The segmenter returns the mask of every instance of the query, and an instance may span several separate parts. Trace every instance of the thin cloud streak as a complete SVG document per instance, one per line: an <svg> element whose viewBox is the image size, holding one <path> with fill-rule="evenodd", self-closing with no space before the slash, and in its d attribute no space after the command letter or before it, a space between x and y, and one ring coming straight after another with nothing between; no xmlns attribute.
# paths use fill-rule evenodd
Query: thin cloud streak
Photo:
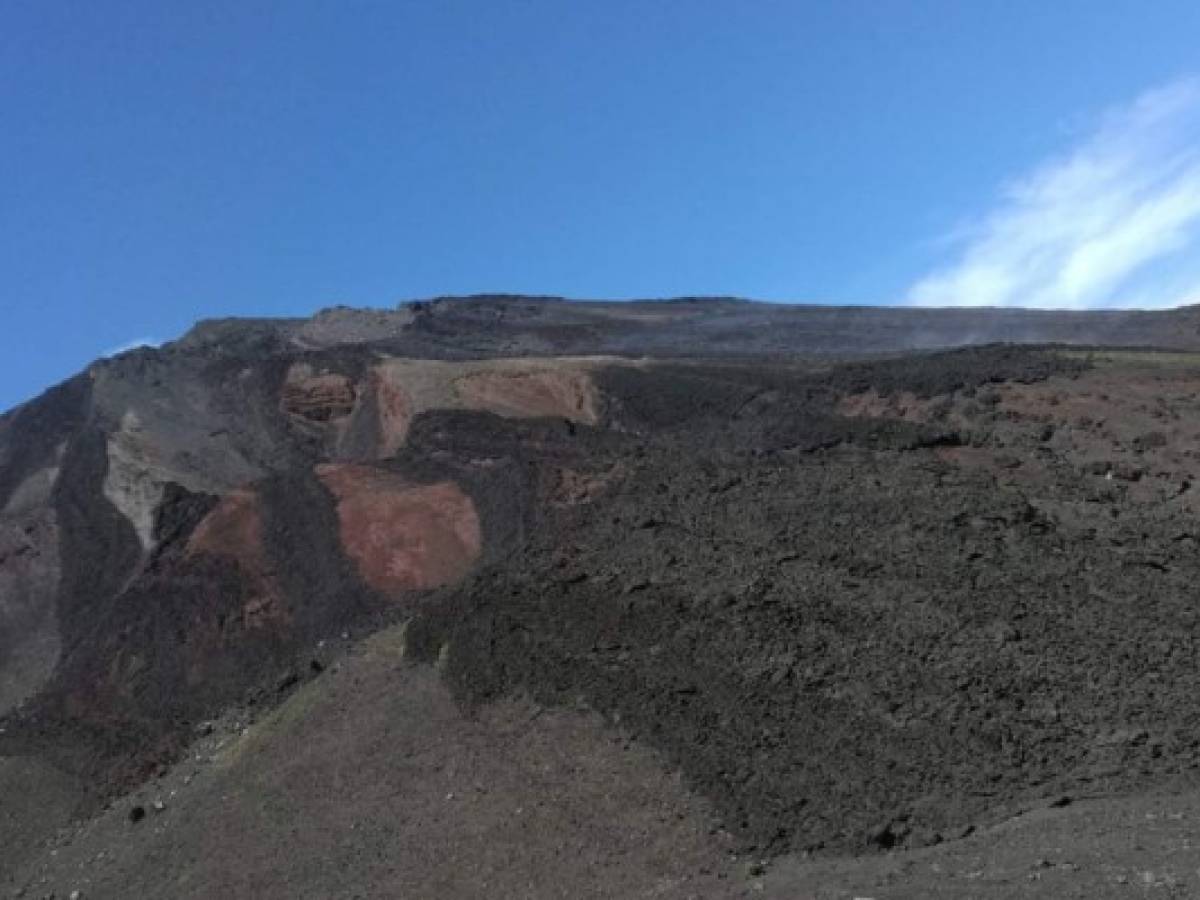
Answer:
<svg viewBox="0 0 1200 900"><path fill-rule="evenodd" d="M1139 306L1167 307L1195 301L1200 278L1200 259L1184 252L1196 246L1200 216L1200 79L1188 78L1145 93L1130 105L1107 112L1096 129L1064 156L1047 162L1007 186L993 209L963 231L958 259L926 275L909 289L906 300L913 305L1016 306L1051 308L1083 308Z"/></svg>

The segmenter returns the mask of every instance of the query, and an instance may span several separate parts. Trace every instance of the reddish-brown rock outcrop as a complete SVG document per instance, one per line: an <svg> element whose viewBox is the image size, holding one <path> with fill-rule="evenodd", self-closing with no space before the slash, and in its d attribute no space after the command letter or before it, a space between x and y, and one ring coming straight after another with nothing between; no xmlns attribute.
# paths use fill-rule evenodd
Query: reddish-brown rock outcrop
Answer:
<svg viewBox="0 0 1200 900"><path fill-rule="evenodd" d="M242 624L247 628L264 627L287 622L288 615L280 587L268 564L263 538L263 523L261 502L257 493L249 488L241 488L226 495L210 513L198 524L188 543L188 555L209 554L232 560L237 564L250 589L249 596L242 609Z"/></svg>
<svg viewBox="0 0 1200 900"><path fill-rule="evenodd" d="M281 402L283 410L290 415L315 423L327 423L348 417L354 409L357 397L354 383L347 376L331 373L315 374L306 364L291 367L283 388Z"/></svg>
<svg viewBox="0 0 1200 900"><path fill-rule="evenodd" d="M583 423L594 424L598 421L597 393L587 372L564 368L514 372L501 370L474 373L459 379L454 386L467 407L486 410L511 417L560 417Z"/></svg>
<svg viewBox="0 0 1200 900"><path fill-rule="evenodd" d="M390 596L409 590L427 589L454 582L467 572L480 553L482 539L479 519L472 500L453 482L417 485L386 471L367 466L326 464L317 467L318 476L335 496L343 546L347 555L356 563L365 582Z"/></svg>

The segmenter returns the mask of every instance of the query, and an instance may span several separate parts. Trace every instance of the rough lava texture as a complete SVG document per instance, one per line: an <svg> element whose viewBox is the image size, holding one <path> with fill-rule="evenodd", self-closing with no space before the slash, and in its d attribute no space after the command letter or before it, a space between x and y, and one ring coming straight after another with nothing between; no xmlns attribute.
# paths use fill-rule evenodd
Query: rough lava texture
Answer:
<svg viewBox="0 0 1200 900"><path fill-rule="evenodd" d="M203 322L177 343L114 357L0 417L0 879L19 892L152 895L329 896L329 859L355 874L350 894L737 896L762 890L852 897L858 871L884 896L966 896L972 833L1025 834L1004 824L1072 797L1135 803L1191 780L1200 764L1197 514L1200 501L1200 320L1194 307L1164 313L785 308L721 298L618 304L499 296L413 303L397 311L332 309L310 319ZM979 869L995 875L989 896L1021 896L1015 861L1034 838L1021 837ZM939 847L964 883L922 882L922 864L883 866L878 857L924 860ZM1096 870L1063 887L1060 896L1106 896L1119 869ZM193 784L195 828L152 806ZM388 653L362 650L369 635L390 635ZM131 853L100 866L132 830ZM507 817L538 810L523 832Z"/></svg>

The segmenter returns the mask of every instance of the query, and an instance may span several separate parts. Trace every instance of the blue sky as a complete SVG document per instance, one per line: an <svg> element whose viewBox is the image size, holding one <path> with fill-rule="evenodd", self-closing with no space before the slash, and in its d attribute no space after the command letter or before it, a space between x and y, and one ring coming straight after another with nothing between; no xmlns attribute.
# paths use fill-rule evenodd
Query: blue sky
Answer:
<svg viewBox="0 0 1200 900"><path fill-rule="evenodd" d="M0 0L0 407L5 409L129 341L170 339L201 316L305 314L333 303L386 306L411 297L491 290L601 297L732 294L782 301L1070 306L1170 305L1200 296L1194 225L1200 221L1200 53L1200 3L1046 0L751 2L428 0L424 2L73 2Z"/></svg>

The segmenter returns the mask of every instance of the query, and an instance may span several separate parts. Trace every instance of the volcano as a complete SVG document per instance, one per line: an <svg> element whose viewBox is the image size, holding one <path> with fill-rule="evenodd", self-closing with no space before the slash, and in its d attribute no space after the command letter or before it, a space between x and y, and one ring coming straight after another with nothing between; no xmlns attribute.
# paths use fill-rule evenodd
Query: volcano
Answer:
<svg viewBox="0 0 1200 900"><path fill-rule="evenodd" d="M412 302L391 310L327 309L310 318L203 321L174 343L114 355L0 417L0 886L19 897L908 897L1125 896L1137 885L1184 897L1200 892L1200 853L1188 843L1190 817L1200 815L1200 604L1200 307L1158 312L780 306L727 298L610 302L493 295Z"/></svg>

